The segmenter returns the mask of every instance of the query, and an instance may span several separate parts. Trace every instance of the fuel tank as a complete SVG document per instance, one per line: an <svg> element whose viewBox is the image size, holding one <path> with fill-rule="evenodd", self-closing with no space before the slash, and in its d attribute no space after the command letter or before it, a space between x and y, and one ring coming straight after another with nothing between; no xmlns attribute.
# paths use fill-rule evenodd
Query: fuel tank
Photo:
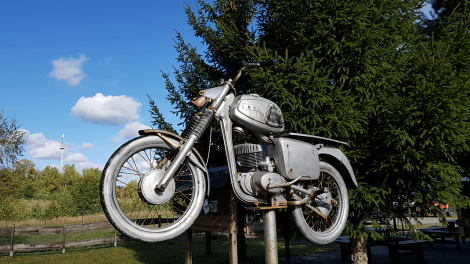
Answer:
<svg viewBox="0 0 470 264"><path fill-rule="evenodd" d="M232 120L237 123L254 132L266 134L271 133L280 133L284 131L284 121L282 113L278 106L271 101L254 94L250 94L248 95L240 95L235 98L230 109L230 115Z"/></svg>

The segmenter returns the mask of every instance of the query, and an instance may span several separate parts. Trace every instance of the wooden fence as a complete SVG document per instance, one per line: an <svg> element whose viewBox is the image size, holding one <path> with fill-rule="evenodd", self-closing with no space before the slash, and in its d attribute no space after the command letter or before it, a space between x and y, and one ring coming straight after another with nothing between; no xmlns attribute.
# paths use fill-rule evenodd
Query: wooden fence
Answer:
<svg viewBox="0 0 470 264"><path fill-rule="evenodd" d="M116 228L114 231L114 237L109 237L92 239L77 241L66 242L66 235L74 233L112 228L114 227L108 222L100 222L98 223L94 223L77 225L51 226L29 227L17 227L13 226L8 228L0 228L0 236L11 236L11 243L8 245L0 245L0 253L6 253L10 252L10 257L13 257L14 252L20 252L40 250L62 250L63 255L66 248L70 248L90 246L103 244L114 243L114 247L116 247L118 242L130 241L131 239L123 235L117 235ZM22 235L51 235L53 234L62 234L63 236L62 242L56 243L43 243L21 244L15 244L14 241L15 236ZM136 223L141 224L158 223L159 226L166 223L170 223L175 221L175 219L171 219L161 218L159 215L159 218L151 219L138 219Z"/></svg>

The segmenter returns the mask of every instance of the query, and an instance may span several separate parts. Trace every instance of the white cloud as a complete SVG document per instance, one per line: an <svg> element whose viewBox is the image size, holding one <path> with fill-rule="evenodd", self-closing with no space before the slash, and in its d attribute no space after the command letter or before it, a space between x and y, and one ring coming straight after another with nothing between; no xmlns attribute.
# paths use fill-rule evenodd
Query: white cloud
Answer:
<svg viewBox="0 0 470 264"><path fill-rule="evenodd" d="M21 129L21 131L25 132L23 138L27 147L27 148L31 148L30 153L33 158L38 159L61 160L61 151L60 147L62 144L58 141L52 140L48 140L42 133L38 133L32 134L26 129ZM98 168L102 170L103 166L100 164L95 164L91 163L87 157L82 153L78 153L68 152L67 147L64 152L64 162L76 163L81 170L88 168ZM90 143L84 143L81 148L86 148L94 145ZM60 165L49 165L60 169Z"/></svg>
<svg viewBox="0 0 470 264"><path fill-rule="evenodd" d="M141 122L131 122L133 123L129 123L123 128L125 129L120 130L116 136L112 138L113 143L114 142L119 142L123 140L124 139L128 139L133 138L139 136L138 131L144 129L151 129L151 127L140 123Z"/></svg>
<svg viewBox="0 0 470 264"><path fill-rule="evenodd" d="M88 162L89 160L89 159L85 157L82 153L67 153L67 155L65 155L64 160L68 162Z"/></svg>
<svg viewBox="0 0 470 264"><path fill-rule="evenodd" d="M69 153L65 156L64 160L68 162L76 162L80 170L86 169L89 168L99 168L101 171L103 168L104 167L100 164L94 164L90 162L88 158L87 158L81 153Z"/></svg>
<svg viewBox="0 0 470 264"><path fill-rule="evenodd" d="M47 140L43 134L41 133L30 134L30 132L24 129L21 130L25 132L23 138L26 144L32 148L30 153L33 158L40 159L60 159L61 155L61 150L60 148L61 144L57 141L51 140Z"/></svg>
<svg viewBox="0 0 470 264"><path fill-rule="evenodd" d="M89 168L98 168L102 171L104 167L100 164L94 164L88 161L86 162L79 162L77 163L80 170L86 169Z"/></svg>
<svg viewBox="0 0 470 264"><path fill-rule="evenodd" d="M69 86L75 86L79 84L82 80L88 76L83 72L82 68L82 64L88 60L84 54L80 54L80 58L66 58L62 57L58 59L51 62L53 66L53 70L50 72L49 76L56 78L58 80L66 80Z"/></svg>
<svg viewBox="0 0 470 264"><path fill-rule="evenodd" d="M93 148L94 145L91 143L83 143L81 147L83 149L89 149Z"/></svg>
<svg viewBox="0 0 470 264"><path fill-rule="evenodd" d="M137 164L137 168L139 171L144 173L149 171L150 167L150 166L149 162L145 160L146 161L141 161ZM156 167L158 165L157 161L153 160L152 161L151 163L153 164L152 167Z"/></svg>
<svg viewBox="0 0 470 264"><path fill-rule="evenodd" d="M101 93L97 93L94 97L81 97L72 109L72 113L83 121L98 124L104 124L112 126L120 126L131 121L139 118L139 112L142 105L132 98L124 95L118 96L105 96Z"/></svg>

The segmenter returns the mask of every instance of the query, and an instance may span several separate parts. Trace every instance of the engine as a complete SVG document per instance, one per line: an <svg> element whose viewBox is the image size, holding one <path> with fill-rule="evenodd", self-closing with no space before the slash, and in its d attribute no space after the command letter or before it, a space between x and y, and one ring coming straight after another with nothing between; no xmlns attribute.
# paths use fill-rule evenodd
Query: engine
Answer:
<svg viewBox="0 0 470 264"><path fill-rule="evenodd" d="M239 183L243 191L250 195L254 195L256 196L274 194L283 190L283 187L269 188L269 186L281 184L285 183L286 181L282 176L274 172L274 162L272 161L270 156L264 155L262 145L258 144L247 143L234 146L235 157L237 166Z"/></svg>
<svg viewBox="0 0 470 264"><path fill-rule="evenodd" d="M257 144L246 143L234 146L234 149L238 171L243 172L247 172L255 170L263 164L263 151L261 145Z"/></svg>

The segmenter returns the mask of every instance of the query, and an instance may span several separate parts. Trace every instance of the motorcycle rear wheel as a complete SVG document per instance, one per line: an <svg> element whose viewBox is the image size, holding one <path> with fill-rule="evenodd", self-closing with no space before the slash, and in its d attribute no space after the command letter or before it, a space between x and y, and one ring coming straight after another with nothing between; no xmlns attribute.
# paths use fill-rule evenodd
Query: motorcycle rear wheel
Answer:
<svg viewBox="0 0 470 264"><path fill-rule="evenodd" d="M163 175L178 151L165 142L158 136L151 135L136 138L126 143L116 150L107 163L102 173L100 188L100 195L103 211L112 225L119 231L132 239L144 242L153 243L170 239L180 235L190 227L200 213L204 200L206 184L202 170L185 161L179 167L173 179L164 192L160 192L154 188L155 184Z"/></svg>
<svg viewBox="0 0 470 264"><path fill-rule="evenodd" d="M325 162L320 162L320 176L318 180L306 181L299 182L306 189L317 188L322 189L326 186L329 191L331 202L327 203L318 199L312 199L312 203L295 206L290 210L291 217L294 223L307 240L313 243L320 244L327 244L333 242L342 232L346 224L349 208L349 202L347 189L343 179L338 171L332 166ZM321 212L328 212L325 219L313 210L312 207ZM305 194L296 192L297 195L304 199Z"/></svg>

